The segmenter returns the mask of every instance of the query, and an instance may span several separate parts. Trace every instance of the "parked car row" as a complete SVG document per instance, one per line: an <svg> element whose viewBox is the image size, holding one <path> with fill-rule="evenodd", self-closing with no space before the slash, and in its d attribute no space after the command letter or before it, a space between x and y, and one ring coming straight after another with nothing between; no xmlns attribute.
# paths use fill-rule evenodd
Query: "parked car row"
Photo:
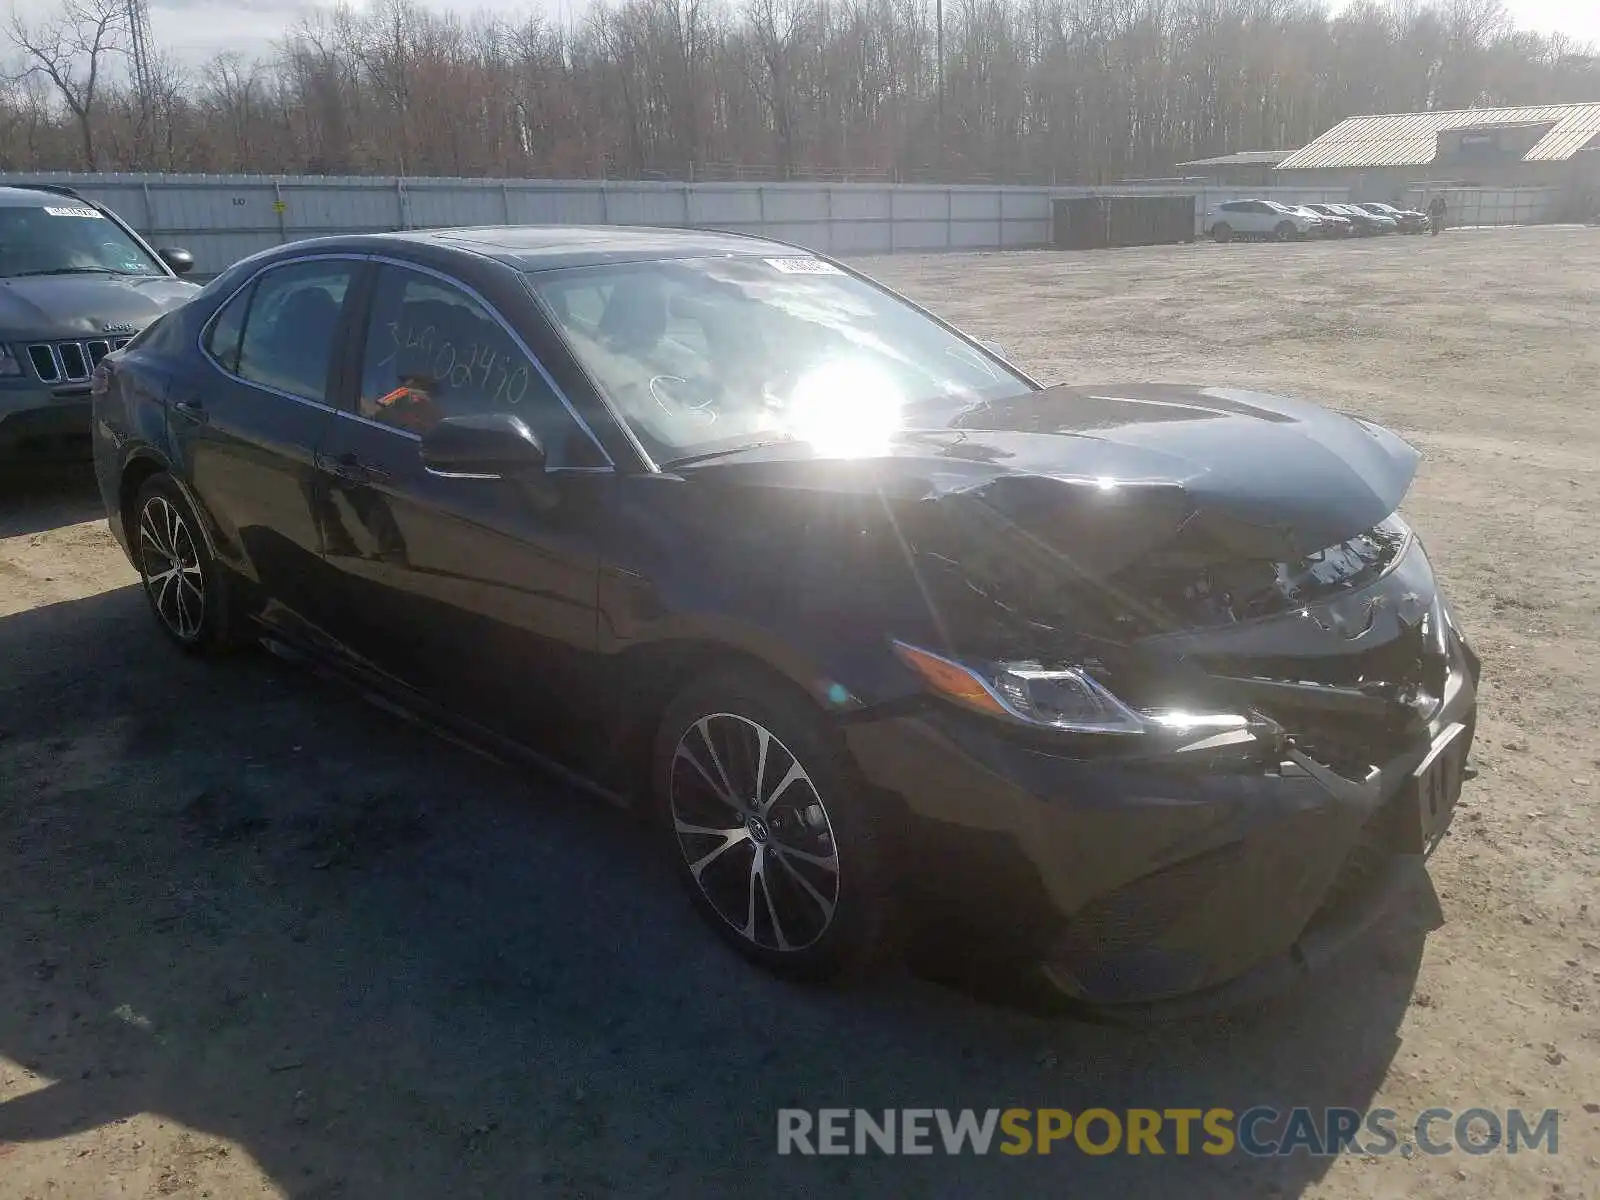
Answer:
<svg viewBox="0 0 1600 1200"><path fill-rule="evenodd" d="M1292 205L1272 200L1244 199L1221 203L1207 210L1203 232L1217 242L1240 240L1272 240L1285 241L1378 235L1392 233L1420 234L1429 231L1428 214L1379 202L1348 203L1330 202Z"/></svg>

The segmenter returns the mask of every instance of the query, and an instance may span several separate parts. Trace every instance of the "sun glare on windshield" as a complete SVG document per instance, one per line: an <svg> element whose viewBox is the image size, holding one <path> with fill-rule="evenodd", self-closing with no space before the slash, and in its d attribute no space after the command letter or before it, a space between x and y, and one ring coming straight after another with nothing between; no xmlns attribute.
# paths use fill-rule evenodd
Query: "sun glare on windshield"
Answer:
<svg viewBox="0 0 1600 1200"><path fill-rule="evenodd" d="M859 457L883 452L902 423L905 398L894 379L885 371L859 359L843 359L823 363L806 371L796 382L785 414L790 432L813 447L820 454L830 457Z"/></svg>
<svg viewBox="0 0 1600 1200"><path fill-rule="evenodd" d="M673 463L791 438L808 443L822 456L861 456L883 452L894 435L909 425L938 428L976 404L1026 394L1031 385L958 335L899 299L823 260L809 258L716 257L643 263L601 264L532 274L529 282L598 389L658 463Z"/></svg>

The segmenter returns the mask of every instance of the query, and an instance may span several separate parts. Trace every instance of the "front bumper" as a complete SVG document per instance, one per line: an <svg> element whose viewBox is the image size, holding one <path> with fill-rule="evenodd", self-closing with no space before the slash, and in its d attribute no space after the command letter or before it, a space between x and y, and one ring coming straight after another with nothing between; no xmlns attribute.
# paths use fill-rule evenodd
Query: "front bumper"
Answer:
<svg viewBox="0 0 1600 1200"><path fill-rule="evenodd" d="M38 459L85 458L89 457L92 401L88 384L55 387L22 381L8 381L0 387L0 459Z"/></svg>
<svg viewBox="0 0 1600 1200"><path fill-rule="evenodd" d="M1251 764L1237 758L1178 763L1169 758L1069 758L1017 741L982 720L934 707L845 726L846 740L868 782L899 797L908 813L906 904L917 926L938 941L967 943L1003 960L1037 964L1054 987L1072 1001L1115 1018L1142 1019L1228 1006L1290 984L1366 930L1421 870L1422 856L1406 845L1414 772L1451 725L1464 726L1462 749L1470 746L1476 711L1476 659L1456 630L1449 630L1447 684L1442 702L1422 730L1365 773L1333 770L1291 743Z"/></svg>

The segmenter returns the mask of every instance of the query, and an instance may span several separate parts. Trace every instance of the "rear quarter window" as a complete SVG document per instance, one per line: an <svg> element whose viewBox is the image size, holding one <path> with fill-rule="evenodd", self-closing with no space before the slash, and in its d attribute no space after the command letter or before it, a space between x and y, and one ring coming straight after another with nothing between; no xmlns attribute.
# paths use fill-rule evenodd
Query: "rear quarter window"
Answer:
<svg viewBox="0 0 1600 1200"><path fill-rule="evenodd" d="M214 317L206 334L204 344L207 351L226 371L237 374L239 367L239 354L243 329L256 284L252 282L231 299Z"/></svg>

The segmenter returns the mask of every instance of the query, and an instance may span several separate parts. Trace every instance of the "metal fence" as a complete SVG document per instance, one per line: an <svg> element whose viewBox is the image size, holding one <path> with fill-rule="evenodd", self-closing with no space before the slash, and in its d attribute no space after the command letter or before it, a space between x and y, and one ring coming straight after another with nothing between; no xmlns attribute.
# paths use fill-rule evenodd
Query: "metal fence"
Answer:
<svg viewBox="0 0 1600 1200"><path fill-rule="evenodd" d="M147 175L0 175L0 184L35 182L64 183L113 208L158 246L182 246L195 254L197 276L214 275L242 257L287 241L323 235L448 226L519 224L626 224L712 228L767 236L836 255L866 255L916 251L1016 249L1049 245L1052 237L1052 200L1096 194L1193 197L1197 235L1207 209L1225 200L1257 196L1292 203L1346 199L1344 187L1249 188L1184 181L1093 188L930 184L607 181ZM1557 199L1552 189L1452 189L1452 221L1497 224L1551 219ZM1472 206L1459 193L1481 192Z"/></svg>
<svg viewBox="0 0 1600 1200"><path fill-rule="evenodd" d="M521 180L399 179L391 177L298 177L115 175L0 176L0 183L62 182L111 207L156 244L184 246L196 256L196 274L213 274L242 257L282 242L323 235L431 227L515 224L622 224L713 228L772 237L827 253L857 255L926 250L1022 248L1050 242L1050 189L944 185L781 183L701 183Z"/></svg>
<svg viewBox="0 0 1600 1200"><path fill-rule="evenodd" d="M1414 185L1407 189L1406 200L1413 207L1424 210L1434 195L1443 195L1447 204L1447 222L1453 226L1523 225L1553 222L1560 219L1566 205L1566 195L1561 189L1552 187L1494 188Z"/></svg>

